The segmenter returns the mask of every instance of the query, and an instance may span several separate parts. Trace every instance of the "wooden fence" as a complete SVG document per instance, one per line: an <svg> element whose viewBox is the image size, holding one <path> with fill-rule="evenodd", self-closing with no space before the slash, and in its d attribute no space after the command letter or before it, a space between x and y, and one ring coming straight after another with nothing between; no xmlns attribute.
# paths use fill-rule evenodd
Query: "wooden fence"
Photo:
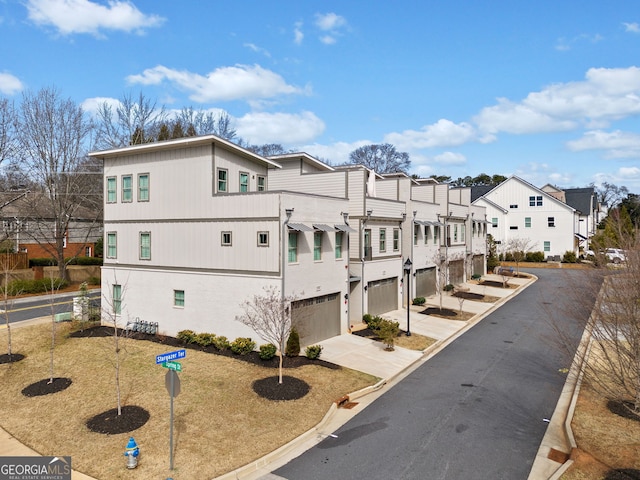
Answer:
<svg viewBox="0 0 640 480"><path fill-rule="evenodd" d="M20 253L6 253L0 254L0 268L1 272L9 272L17 270L25 269L29 269L28 254L23 252L22 252Z"/></svg>

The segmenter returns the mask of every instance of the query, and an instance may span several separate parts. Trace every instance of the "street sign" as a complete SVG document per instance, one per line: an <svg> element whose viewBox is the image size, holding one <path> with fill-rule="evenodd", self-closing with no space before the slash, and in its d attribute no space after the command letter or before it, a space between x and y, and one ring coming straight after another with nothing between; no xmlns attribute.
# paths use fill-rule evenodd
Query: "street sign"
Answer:
<svg viewBox="0 0 640 480"><path fill-rule="evenodd" d="M174 361L169 361L162 363L162 366L169 369L177 372L181 372L182 370L182 365L180 362Z"/></svg>
<svg viewBox="0 0 640 480"><path fill-rule="evenodd" d="M184 349L162 354L156 356L156 364L161 364L165 363L169 361L181 359L186 357L186 351L187 350Z"/></svg>
<svg viewBox="0 0 640 480"><path fill-rule="evenodd" d="M165 385L170 396L173 398L178 396L180 392L180 380L178 375L175 370L169 370L165 376Z"/></svg>

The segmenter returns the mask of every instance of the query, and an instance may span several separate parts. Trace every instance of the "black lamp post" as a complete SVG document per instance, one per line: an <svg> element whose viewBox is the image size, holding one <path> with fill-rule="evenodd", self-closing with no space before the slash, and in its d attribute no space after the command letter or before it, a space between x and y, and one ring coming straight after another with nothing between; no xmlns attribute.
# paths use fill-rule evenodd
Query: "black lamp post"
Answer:
<svg viewBox="0 0 640 480"><path fill-rule="evenodd" d="M407 275L407 327L406 336L411 336L410 327L410 307L411 285L410 281L411 279L411 273L412 261L408 257L404 264L404 270Z"/></svg>

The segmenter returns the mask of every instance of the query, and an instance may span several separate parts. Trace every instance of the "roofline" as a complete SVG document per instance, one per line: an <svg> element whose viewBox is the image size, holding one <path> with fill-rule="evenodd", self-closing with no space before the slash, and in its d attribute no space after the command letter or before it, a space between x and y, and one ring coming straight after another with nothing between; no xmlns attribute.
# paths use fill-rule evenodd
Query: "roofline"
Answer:
<svg viewBox="0 0 640 480"><path fill-rule="evenodd" d="M114 158L132 154L149 153L151 152L165 150L177 147L189 147L213 144L219 144L233 150L237 151L243 155L276 168L283 168L279 164L274 161L250 151L216 135L211 134L199 136L182 138L135 145L99 151L95 151L88 153L89 157L101 159Z"/></svg>
<svg viewBox="0 0 640 480"><path fill-rule="evenodd" d="M295 152L293 153L288 153L284 154L272 155L266 158L273 160L293 160L297 159L302 158L306 160L310 163L314 164L319 167L329 171L335 171L335 168L321 161L310 155L305 152Z"/></svg>

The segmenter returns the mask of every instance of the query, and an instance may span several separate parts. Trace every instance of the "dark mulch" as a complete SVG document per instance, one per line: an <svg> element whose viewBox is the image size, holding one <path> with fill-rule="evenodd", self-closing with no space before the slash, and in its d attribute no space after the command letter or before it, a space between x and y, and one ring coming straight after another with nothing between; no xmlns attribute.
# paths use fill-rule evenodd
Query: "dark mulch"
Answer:
<svg viewBox="0 0 640 480"><path fill-rule="evenodd" d="M141 407L133 405L129 406L121 406L121 415L117 415L117 408L106 411L91 418L86 423L87 427L93 432L112 435L129 432L133 431L141 427L149 420L150 416L149 412Z"/></svg>
<svg viewBox="0 0 640 480"><path fill-rule="evenodd" d="M640 470L636 469L615 469L613 470L609 470L603 480L640 480Z"/></svg>
<svg viewBox="0 0 640 480"><path fill-rule="evenodd" d="M483 285L492 287L503 288L512 288L510 285L504 286L502 282L496 281L485 280L480 284Z"/></svg>
<svg viewBox="0 0 640 480"><path fill-rule="evenodd" d="M640 421L640 413L634 411L634 403L630 401L622 400L609 400L607 403L607 408L613 413L620 416L631 420Z"/></svg>
<svg viewBox="0 0 640 480"><path fill-rule="evenodd" d="M0 355L0 364L14 363L23 360L25 357L25 355L13 353L11 355L7 354L4 354Z"/></svg>
<svg viewBox="0 0 640 480"><path fill-rule="evenodd" d="M482 300L485 296L486 295L476 293L468 292L462 292L458 291L453 294L454 297L466 299L471 300Z"/></svg>
<svg viewBox="0 0 640 480"><path fill-rule="evenodd" d="M139 332L129 332L127 336L132 339L149 341L178 349L191 349L232 358L252 364L264 367L277 369L279 366L279 360L277 356L269 360L260 359L259 352L255 351L245 355L241 355L235 354L229 349L221 351L216 349L213 345L207 346L203 346L196 344L186 344L174 337L159 335L148 334ZM316 365L332 369L340 369L340 366L318 359L309 359L303 355L292 357L285 357L283 364L283 368L297 368L306 365ZM113 336L113 327L99 325L91 328L86 328L81 331L75 332L69 335L77 338ZM124 334L121 330L119 334Z"/></svg>
<svg viewBox="0 0 640 480"><path fill-rule="evenodd" d="M373 330L369 328L365 328L357 331L352 331L352 334L365 338L381 341L381 340L377 333ZM402 330L399 330L397 337L406 336L406 331Z"/></svg>
<svg viewBox="0 0 640 480"><path fill-rule="evenodd" d="M435 315L445 317L458 317L458 312L450 309L444 308L441 309L437 307L429 307L424 310L419 312L419 313L427 315Z"/></svg>
<svg viewBox="0 0 640 480"><path fill-rule="evenodd" d="M262 397L267 399L276 401L295 400L303 397L310 391L310 386L303 380L289 376L283 376L283 383L279 384L279 376L276 375L254 381L252 387L255 392Z"/></svg>
<svg viewBox="0 0 640 480"><path fill-rule="evenodd" d="M70 378L54 377L52 382L50 378L48 378L31 384L22 390L22 395L29 397L41 396L56 393L64 390L72 384L72 380Z"/></svg>

